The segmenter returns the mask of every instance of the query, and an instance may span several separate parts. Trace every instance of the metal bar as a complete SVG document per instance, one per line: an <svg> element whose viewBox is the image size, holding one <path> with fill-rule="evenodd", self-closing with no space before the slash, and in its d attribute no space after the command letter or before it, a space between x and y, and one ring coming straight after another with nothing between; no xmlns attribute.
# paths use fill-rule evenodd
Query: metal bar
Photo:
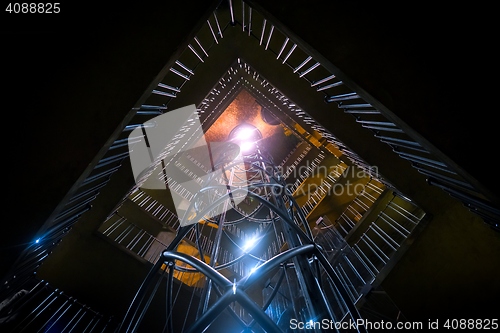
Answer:
<svg viewBox="0 0 500 333"><path fill-rule="evenodd" d="M233 5L233 1L231 0L229 0L229 6L231 19L231 23L234 27L235 24L234 13Z"/></svg>
<svg viewBox="0 0 500 333"><path fill-rule="evenodd" d="M398 156L399 155L404 158L414 161L418 162L421 161L442 167L446 167L447 169L447 165L445 163L431 159L412 154L403 152L398 152Z"/></svg>
<svg viewBox="0 0 500 333"><path fill-rule="evenodd" d="M410 233L407 229L402 226L398 224L391 218L387 215L385 213L381 212L381 213L378 217L387 224L394 230L404 237L406 238ZM391 220L399 226L399 228L396 228L389 220ZM406 232L406 236L401 230L398 229L400 228L404 230ZM386 219L387 216L388 220Z"/></svg>
<svg viewBox="0 0 500 333"><path fill-rule="evenodd" d="M197 319L190 328L188 332L201 332L219 315L223 312L225 308L235 300L235 294L231 293L231 291L228 291L222 296L218 298L216 302L212 305L208 311L204 312L202 316Z"/></svg>
<svg viewBox="0 0 500 333"><path fill-rule="evenodd" d="M188 47L201 62L204 63L204 61L201 57L192 46L193 45L189 44Z"/></svg>
<svg viewBox="0 0 500 333"><path fill-rule="evenodd" d="M189 74L194 75L194 72L189 68L178 60L176 60L175 63L182 68L188 72Z"/></svg>
<svg viewBox="0 0 500 333"><path fill-rule="evenodd" d="M342 85L344 83L341 81L339 81L337 82L323 86L318 87L316 90L318 92L332 88Z"/></svg>
<svg viewBox="0 0 500 333"><path fill-rule="evenodd" d="M181 91L178 87L174 87L166 84L160 83L158 83L158 87L159 87L163 88L168 89L175 92L179 92ZM184 66L180 62L176 61L176 63L180 65L181 67ZM163 107L159 107L153 106L155 108L161 108ZM186 67L185 69L187 69ZM164 109L166 109L165 107Z"/></svg>
<svg viewBox="0 0 500 333"><path fill-rule="evenodd" d="M132 239L126 246L127 249L133 249L137 244L145 233L147 233L143 230L140 230Z"/></svg>
<svg viewBox="0 0 500 333"><path fill-rule="evenodd" d="M138 111L137 110L136 115L160 115L164 113L161 111Z"/></svg>
<svg viewBox="0 0 500 333"><path fill-rule="evenodd" d="M412 166L418 170L427 170L421 167L424 166L432 167L431 168L439 170L450 173L451 174L457 175L457 173L450 169L446 167L441 167L434 164L427 163L423 161L412 161ZM400 157L404 158L403 156ZM406 159L410 160L407 158L406 158Z"/></svg>
<svg viewBox="0 0 500 333"><path fill-rule="evenodd" d="M166 92L158 90L157 91L156 89L152 91L153 94L160 95L168 97L175 98L176 96L175 94L168 92ZM178 71L176 74L178 73L180 74Z"/></svg>
<svg viewBox="0 0 500 333"><path fill-rule="evenodd" d="M126 220L125 218L121 218L116 221L115 221L106 229L102 232L102 234L107 236L111 234L125 222ZM111 230L111 231L108 230L112 229Z"/></svg>
<svg viewBox="0 0 500 333"><path fill-rule="evenodd" d="M242 8L242 30L244 33L245 29L245 2L242 0L241 0Z"/></svg>
<svg viewBox="0 0 500 333"><path fill-rule="evenodd" d="M377 110L344 110L344 113L351 114L379 114L381 113ZM377 135L374 137L378 137Z"/></svg>
<svg viewBox="0 0 500 333"><path fill-rule="evenodd" d="M397 251L397 248L394 246L398 246L399 248L399 244L376 224L373 224L374 229L373 227L372 229L379 237L385 241L387 245L388 245L395 251ZM392 241L392 245L391 243Z"/></svg>
<svg viewBox="0 0 500 333"><path fill-rule="evenodd" d="M84 191L72 197L71 198L68 202L68 204L70 204L90 194L98 194L100 189L104 187L106 184L106 182L104 182Z"/></svg>
<svg viewBox="0 0 500 333"><path fill-rule="evenodd" d="M311 82L311 87L313 87L326 82L330 80L331 80L336 77L336 76L332 74L332 75L329 76L324 78L317 81L314 81L312 84Z"/></svg>
<svg viewBox="0 0 500 333"><path fill-rule="evenodd" d="M358 278L360 280L365 284L367 283L353 264L349 259L347 255L345 255L344 258L347 263L350 267L351 269Z"/></svg>
<svg viewBox="0 0 500 333"><path fill-rule="evenodd" d="M385 265L387 262L386 260L390 260L389 259L385 254L365 233L361 239L370 249ZM373 245L378 249L376 250L367 242L367 240ZM385 261L379 254L380 253L376 251L378 250L386 259Z"/></svg>
<svg viewBox="0 0 500 333"><path fill-rule="evenodd" d="M167 106L161 105L163 106L155 105L150 105L142 104L139 109L154 110L166 110L167 108Z"/></svg>
<svg viewBox="0 0 500 333"><path fill-rule="evenodd" d="M439 187L444 190L471 204L473 204L496 215L500 215L500 210L490 205L490 203L479 198L474 197L462 191L451 188L445 185L434 179L430 178L429 177L428 182L431 185Z"/></svg>
<svg viewBox="0 0 500 333"><path fill-rule="evenodd" d="M261 35L259 43L259 45L262 45L262 43L265 32L267 20L265 19L263 19L263 22Z"/></svg>
<svg viewBox="0 0 500 333"><path fill-rule="evenodd" d="M300 64L299 65L299 66L294 69L293 73L295 73L299 70L308 62L313 58L310 56L309 56Z"/></svg>
<svg viewBox="0 0 500 333"><path fill-rule="evenodd" d="M360 247L356 244L355 243L353 250L353 252L360 261L362 264L372 276L374 278L376 277L379 272L379 271L371 262L364 253ZM367 261L372 267L371 269L368 265ZM359 252L355 251L355 247ZM372 270L373 267L375 271Z"/></svg>
<svg viewBox="0 0 500 333"><path fill-rule="evenodd" d="M415 224L419 222L417 221L420 221L420 218L410 212L406 209L399 205L393 201L391 201L390 203L389 201L388 207L399 213L399 214L403 216ZM414 220L410 219L409 216L413 217ZM395 209L394 206L398 208L398 210Z"/></svg>
<svg viewBox="0 0 500 333"><path fill-rule="evenodd" d="M76 211L77 211L83 207L87 207L87 209L82 209L82 212L77 212L80 214L85 211L89 209L87 205L95 199L95 196L85 200L77 205L67 209L60 213L54 220L55 221L56 221L67 215ZM75 216L77 215L76 213Z"/></svg>
<svg viewBox="0 0 500 333"><path fill-rule="evenodd" d="M362 108L372 108L372 105L367 103L363 104L344 104L337 106L340 108L345 109Z"/></svg>
<svg viewBox="0 0 500 333"><path fill-rule="evenodd" d="M28 318L34 314L35 314L33 318L28 322L20 332L24 331L39 315L43 312L56 300L58 296L56 294L57 290L55 290L47 297L20 322L14 329L14 332L18 327L22 327L22 325ZM45 305L46 301L47 302L49 303Z"/></svg>
<svg viewBox="0 0 500 333"><path fill-rule="evenodd" d="M209 20L206 21L209 27L213 37L216 43L217 44L218 44L218 40L215 33Z"/></svg>
<svg viewBox="0 0 500 333"><path fill-rule="evenodd" d="M297 46L298 45L294 44L285 57L282 62L284 64L291 55L296 48Z"/></svg>
<svg viewBox="0 0 500 333"><path fill-rule="evenodd" d="M88 331L88 332L92 332L99 322L101 317L96 314L94 314L94 315L90 321L88 323L83 332L84 333ZM90 330L90 331L87 330L91 329Z"/></svg>
<svg viewBox="0 0 500 333"><path fill-rule="evenodd" d="M249 16L248 31L248 36L252 35L251 34L252 18L252 7L249 7Z"/></svg>
<svg viewBox="0 0 500 333"><path fill-rule="evenodd" d="M440 174L427 170L423 169L419 169L418 171L423 174L429 177L437 178L442 181L446 183L455 185L456 186L471 190L474 190L474 187L468 183L467 183L463 181Z"/></svg>
<svg viewBox="0 0 500 333"><path fill-rule="evenodd" d="M220 38L224 38L223 37L222 31L217 17L215 10L213 13L215 20L218 30L220 37Z"/></svg>
<svg viewBox="0 0 500 333"><path fill-rule="evenodd" d="M80 320L82 316L73 324L72 324L79 315L83 310L83 307L80 307L76 313L75 313L71 319L62 330L61 333L63 333L72 325L73 327L69 332L77 325Z"/></svg>
<svg viewBox="0 0 500 333"><path fill-rule="evenodd" d="M194 37L194 39L205 55L207 58L208 56L208 54L205 49L201 44L197 37Z"/></svg>
<svg viewBox="0 0 500 333"><path fill-rule="evenodd" d="M267 50L272 36L273 34L274 29L274 25L271 25L271 27L267 41L265 48L265 50Z"/></svg>
<svg viewBox="0 0 500 333"><path fill-rule="evenodd" d="M286 37L285 41L284 41L280 50L276 58L277 59L279 59L289 40L289 39L290 38Z"/></svg>
<svg viewBox="0 0 500 333"><path fill-rule="evenodd" d="M170 68L170 71L177 75L186 80L190 80L189 76L184 74L173 68ZM163 93L163 95L167 95L169 93ZM174 96L168 96L171 97L175 97L175 95L171 94ZM153 92L155 92L154 90Z"/></svg>
<svg viewBox="0 0 500 333"><path fill-rule="evenodd" d="M119 243L121 244L121 243L130 233L134 228L135 227L131 224L129 224L114 240Z"/></svg>
<svg viewBox="0 0 500 333"><path fill-rule="evenodd" d="M60 306L46 322L43 326L38 332L41 332L39 331L44 330L44 332L49 332L52 327L56 324L69 309L74 304L69 304L69 305L57 318L57 319L52 322L52 323L48 328L47 326L61 310L62 309L66 306L66 304L70 302L71 299L68 299Z"/></svg>
<svg viewBox="0 0 500 333"><path fill-rule="evenodd" d="M83 183L82 181L82 186L92 182L100 178L101 178L112 175L112 174L120 168L120 166L118 166L111 168L111 169L93 176L87 177Z"/></svg>
<svg viewBox="0 0 500 333"><path fill-rule="evenodd" d="M370 121L358 119L356 119L356 122L363 124L376 125L380 126L393 127L397 127L396 124L392 123L392 122L374 121Z"/></svg>
<svg viewBox="0 0 500 333"><path fill-rule="evenodd" d="M382 135L375 135L375 137L380 139L382 140L389 141L394 144L403 144L407 146L422 147L418 142L412 141L407 140L398 138L384 136ZM350 111L344 111L347 113Z"/></svg>
<svg viewBox="0 0 500 333"><path fill-rule="evenodd" d="M396 144L396 143L385 140L379 140L382 142L387 144L391 146L396 153L400 152L399 148L410 149L408 150L418 151L424 153L429 153L428 151L422 148L418 148L414 146L408 146L402 143Z"/></svg>
<svg viewBox="0 0 500 333"><path fill-rule="evenodd" d="M378 131L384 131L393 132L404 133L402 129L398 128L380 127L381 126L364 125L363 123L362 127Z"/></svg>
<svg viewBox="0 0 500 333"><path fill-rule="evenodd" d="M96 169L115 162L120 161L127 157L129 154L128 150L127 152L122 153L118 154L105 158L101 159L94 169Z"/></svg>
<svg viewBox="0 0 500 333"><path fill-rule="evenodd" d="M341 266L342 265L336 265L334 269L336 272L338 276L341 283L348 294L349 298L353 301L355 301L357 297L354 295L350 287L352 286L352 285L345 272Z"/></svg>
<svg viewBox="0 0 500 333"><path fill-rule="evenodd" d="M359 94L358 96L357 93L353 92L349 93L341 94L339 95L329 96L326 98L326 102L331 103L331 102L342 101L348 100L355 99L359 98Z"/></svg>

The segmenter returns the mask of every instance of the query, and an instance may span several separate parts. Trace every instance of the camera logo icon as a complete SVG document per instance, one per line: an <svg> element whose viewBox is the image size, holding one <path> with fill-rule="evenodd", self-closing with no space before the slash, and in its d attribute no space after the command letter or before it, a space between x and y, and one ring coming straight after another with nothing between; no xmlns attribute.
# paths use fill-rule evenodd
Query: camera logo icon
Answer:
<svg viewBox="0 0 500 333"><path fill-rule="evenodd" d="M207 142L195 104L167 112L149 120L138 126L128 135L128 146L131 165L136 185L140 188L154 190L165 190L170 192L176 213L183 227L192 224L206 220L211 220L234 207L244 200L248 192L246 175L242 153L239 145L233 142Z"/></svg>

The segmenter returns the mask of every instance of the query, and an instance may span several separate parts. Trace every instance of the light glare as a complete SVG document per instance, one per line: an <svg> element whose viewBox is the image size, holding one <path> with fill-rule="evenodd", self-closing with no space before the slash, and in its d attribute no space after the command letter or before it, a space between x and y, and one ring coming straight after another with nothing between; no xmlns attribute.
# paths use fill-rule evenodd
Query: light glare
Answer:
<svg viewBox="0 0 500 333"><path fill-rule="evenodd" d="M253 247L255 244L257 240L254 236L253 238L249 239L245 244L243 247L243 250L246 251Z"/></svg>
<svg viewBox="0 0 500 333"><path fill-rule="evenodd" d="M251 128L241 128L238 132L236 138L239 140L245 140L251 138L251 137L253 133L253 129Z"/></svg>
<svg viewBox="0 0 500 333"><path fill-rule="evenodd" d="M253 142L249 142L245 141L240 143L240 147L241 151L246 152L250 150L251 150L254 145L254 143Z"/></svg>

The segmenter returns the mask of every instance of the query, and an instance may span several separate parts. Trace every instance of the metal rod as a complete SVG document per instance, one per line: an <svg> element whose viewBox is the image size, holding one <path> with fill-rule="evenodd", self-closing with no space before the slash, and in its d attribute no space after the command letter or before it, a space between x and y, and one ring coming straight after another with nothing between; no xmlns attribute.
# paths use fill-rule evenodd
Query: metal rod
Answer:
<svg viewBox="0 0 500 333"><path fill-rule="evenodd" d="M265 48L265 50L267 50L272 36L273 34L274 29L274 25L271 25L270 31L269 34Z"/></svg>
<svg viewBox="0 0 500 333"><path fill-rule="evenodd" d="M117 166L112 168L111 169L104 172L100 173L96 175L91 176L85 179L85 181L81 184L83 185L81 186L86 185L98 179L111 175L118 170L121 166Z"/></svg>
<svg viewBox="0 0 500 333"><path fill-rule="evenodd" d="M312 84L311 82L311 87L313 87L326 82L335 78L336 76L332 74L332 75L329 76L324 78L317 81L314 81Z"/></svg>
<svg viewBox="0 0 500 333"><path fill-rule="evenodd" d="M379 114L381 113L377 110L344 110L345 113L350 114ZM377 134L376 137L378 137Z"/></svg>
<svg viewBox="0 0 500 333"><path fill-rule="evenodd" d="M323 86L318 87L316 90L318 92L332 88L342 85L344 83L341 81L339 81L337 82Z"/></svg>
<svg viewBox="0 0 500 333"><path fill-rule="evenodd" d="M428 184L439 187L444 190L450 193L467 202L477 206L490 212L496 215L500 215L500 210L494 207L488 202L479 198L471 196L470 194L464 192L447 186L432 178L428 178Z"/></svg>
<svg viewBox="0 0 500 333"><path fill-rule="evenodd" d="M265 32L267 20L265 19L263 19L263 22L261 35L259 43L259 45L262 45L262 43Z"/></svg>
<svg viewBox="0 0 500 333"><path fill-rule="evenodd" d="M450 173L451 174L457 175L457 173L450 169L446 167L441 167L434 164L428 163L424 161L413 161L408 158L405 159L412 161L412 166L418 170L427 170L423 168L422 165L425 166L431 167L433 169L439 170ZM405 158L406 157L400 156L403 158Z"/></svg>
<svg viewBox="0 0 500 333"><path fill-rule="evenodd" d="M175 94L168 92L157 90L153 90L152 93L158 95L160 95L168 97L175 98L176 96ZM176 75L178 73L177 71Z"/></svg>
<svg viewBox="0 0 500 333"><path fill-rule="evenodd" d="M276 58L277 59L279 59L289 40L289 39L290 38L286 37L285 41L284 41L282 46Z"/></svg>
<svg viewBox="0 0 500 333"><path fill-rule="evenodd" d="M102 188L106 185L106 181L102 183L98 184L91 188L86 190L85 191L74 195L68 202L68 204L70 204L90 194L98 194L100 189Z"/></svg>
<svg viewBox="0 0 500 333"><path fill-rule="evenodd" d="M389 260L389 257L375 244L371 238L366 235L366 232L361 239L370 249L385 265L387 262L386 260ZM385 257L386 257L386 259L385 261L379 254L379 253ZM370 244L372 244L376 249L373 248ZM369 245L368 240L370 243Z"/></svg>
<svg viewBox="0 0 500 333"><path fill-rule="evenodd" d="M145 115L143 116L151 115L159 115L163 114L163 112L158 110L159 111L138 111L137 110L136 115L142 115L140 116Z"/></svg>
<svg viewBox="0 0 500 333"><path fill-rule="evenodd" d="M224 38L223 37L222 31L217 17L215 10L213 13L215 19L216 25L217 26L220 37L220 38Z"/></svg>
<svg viewBox="0 0 500 333"><path fill-rule="evenodd" d="M192 46L193 45L189 44L188 47L201 62L204 63L204 60L202 58L196 51Z"/></svg>
<svg viewBox="0 0 500 333"><path fill-rule="evenodd" d="M387 206L387 207L392 209L405 218L415 224L421 219L393 201L391 201Z"/></svg>
<svg viewBox="0 0 500 333"><path fill-rule="evenodd" d="M378 131L396 132L400 133L404 133L402 129L398 128L394 128L384 127L379 126L367 125L363 124L362 127Z"/></svg>
<svg viewBox="0 0 500 333"><path fill-rule="evenodd" d="M215 33L209 20L206 21L209 27L213 37L216 43L217 44L218 44L218 40Z"/></svg>
<svg viewBox="0 0 500 333"><path fill-rule="evenodd" d="M372 276L374 279L379 272L379 271L371 262L367 257L362 250L358 245L359 244L355 244L352 252L355 254L362 264ZM367 261L372 267L371 269L368 265ZM358 251L353 250L356 248ZM372 270L373 267L375 271ZM359 250L360 253L358 253Z"/></svg>
<svg viewBox="0 0 500 333"><path fill-rule="evenodd" d="M229 0L230 15L231 19L231 23L234 27L235 24L234 13L233 5L233 1L231 0Z"/></svg>
<svg viewBox="0 0 500 333"><path fill-rule="evenodd" d="M395 246L399 247L399 244L391 237L376 224L373 224L373 226L372 230L390 247L395 251L397 251L397 249Z"/></svg>
<svg viewBox="0 0 500 333"><path fill-rule="evenodd" d="M406 158L413 161L420 162L418 161L423 161L430 164L435 165L442 167L447 167L447 165L446 164L442 162L420 156L408 153L402 152L398 152L398 153L401 157Z"/></svg>
<svg viewBox="0 0 500 333"><path fill-rule="evenodd" d="M419 169L418 171L423 174L429 177L436 178L445 183L455 186L470 190L474 190L474 187L468 183L464 181L453 178L428 170L423 169Z"/></svg>
<svg viewBox="0 0 500 333"><path fill-rule="evenodd" d="M189 74L194 75L194 72L189 68L178 60L176 60L175 63L182 68L188 72Z"/></svg>
<svg viewBox="0 0 500 333"><path fill-rule="evenodd" d="M90 203L94 200L95 196L85 200L77 205L73 206L70 208L68 208L59 214L54 221L56 221L72 213L76 212L78 213L73 215L83 214L81 213L89 209L89 203ZM82 207L86 207L84 209L80 210Z"/></svg>
<svg viewBox="0 0 500 333"><path fill-rule="evenodd" d="M383 212L381 212L381 213L378 217L387 224L394 230L400 234L402 236L406 238L410 233L410 231L405 228L392 219L392 218ZM398 228L391 223L390 221L392 221L400 228ZM405 234L399 229L403 229L406 234Z"/></svg>
<svg viewBox="0 0 500 333"><path fill-rule="evenodd" d="M205 49L201 44L197 37L194 37L194 39L205 55L207 58L208 56L208 54Z"/></svg>
<svg viewBox="0 0 500 333"><path fill-rule="evenodd" d="M358 119L357 118L356 122L363 124L375 125L389 127L397 127L396 124L392 123L392 122L374 121L370 121Z"/></svg>
<svg viewBox="0 0 500 333"><path fill-rule="evenodd" d="M248 32L248 36L252 35L251 34L252 22L252 7L249 7L249 15Z"/></svg>
<svg viewBox="0 0 500 333"><path fill-rule="evenodd" d="M356 92L352 92L350 93L341 94L339 95L329 96L326 98L326 102L330 103L333 102L349 100L354 99L358 99L359 97Z"/></svg>
<svg viewBox="0 0 500 333"><path fill-rule="evenodd" d="M242 0L241 0L242 8L242 30L244 33L245 29L245 2Z"/></svg>
<svg viewBox="0 0 500 333"><path fill-rule="evenodd" d="M362 108L372 108L372 106L373 105L365 103L367 104L344 104L337 106L340 108L345 109Z"/></svg>
<svg viewBox="0 0 500 333"><path fill-rule="evenodd" d="M291 55L296 48L297 46L298 45L294 44L285 57L282 62L284 64Z"/></svg>
<svg viewBox="0 0 500 333"><path fill-rule="evenodd" d="M175 92L179 92L182 91L178 88L180 87L175 87L162 83L158 83L158 87L159 87L163 88L168 89ZM180 62L176 61L176 63L180 65L180 66L184 68L182 64ZM151 107L156 108L163 108L161 107L155 106L151 106ZM186 68L185 68L186 70L188 69ZM141 107L143 107L142 105Z"/></svg>
<svg viewBox="0 0 500 333"><path fill-rule="evenodd" d="M301 69L304 65L312 59L311 55L310 57L309 55L301 64L294 69L293 73L295 73Z"/></svg>
<svg viewBox="0 0 500 333"><path fill-rule="evenodd" d="M128 150L127 152L122 153L118 154L105 158L101 159L94 169L96 169L112 163L120 161L127 157L129 154Z"/></svg>

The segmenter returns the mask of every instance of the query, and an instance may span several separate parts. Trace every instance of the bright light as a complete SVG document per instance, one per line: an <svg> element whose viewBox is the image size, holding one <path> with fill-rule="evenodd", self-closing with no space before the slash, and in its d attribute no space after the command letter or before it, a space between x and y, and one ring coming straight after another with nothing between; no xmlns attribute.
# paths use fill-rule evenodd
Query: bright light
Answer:
<svg viewBox="0 0 500 333"><path fill-rule="evenodd" d="M255 244L257 240L258 239L254 237L250 239L246 241L246 242L242 249L245 251L246 251L252 248Z"/></svg>
<svg viewBox="0 0 500 333"><path fill-rule="evenodd" d="M251 268L249 274L250 275L254 273L257 269L257 266L255 266Z"/></svg>
<svg viewBox="0 0 500 333"><path fill-rule="evenodd" d="M252 142L244 141L239 144L240 148L240 149L242 152L246 152L250 150L254 147L254 143Z"/></svg>
<svg viewBox="0 0 500 333"><path fill-rule="evenodd" d="M236 139L241 140L246 140L252 137L254 130L253 128L244 127L244 128L239 129L236 136Z"/></svg>
<svg viewBox="0 0 500 333"><path fill-rule="evenodd" d="M38 244L40 241L40 239L36 239L35 242L36 243Z"/></svg>

